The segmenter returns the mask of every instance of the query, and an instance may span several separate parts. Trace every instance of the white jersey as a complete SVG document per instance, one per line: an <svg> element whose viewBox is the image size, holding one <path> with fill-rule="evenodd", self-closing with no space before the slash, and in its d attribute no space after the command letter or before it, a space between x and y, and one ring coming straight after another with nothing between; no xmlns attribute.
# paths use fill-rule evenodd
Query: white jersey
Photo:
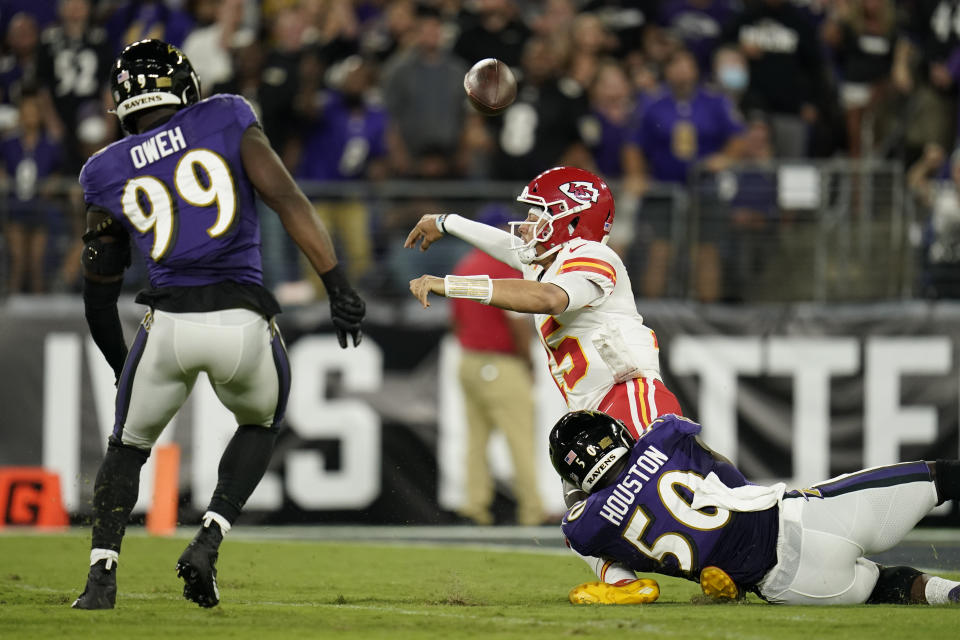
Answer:
<svg viewBox="0 0 960 640"><path fill-rule="evenodd" d="M567 291L571 299L569 310L555 316L536 314L536 324L540 340L547 350L551 373L566 401L569 410L595 409L615 384L639 377L660 378L658 346L654 332L643 324L643 317L638 313L629 278L623 263L613 250L598 242L574 239L563 246L545 273L542 267L535 264L523 266L524 279L556 284ZM585 290L593 292L586 301L582 294Z"/></svg>

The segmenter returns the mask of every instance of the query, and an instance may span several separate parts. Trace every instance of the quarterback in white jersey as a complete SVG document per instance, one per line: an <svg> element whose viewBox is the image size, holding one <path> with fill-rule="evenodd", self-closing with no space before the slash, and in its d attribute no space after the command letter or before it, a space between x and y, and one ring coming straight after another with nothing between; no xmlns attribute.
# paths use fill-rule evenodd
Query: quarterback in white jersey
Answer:
<svg viewBox="0 0 960 640"><path fill-rule="evenodd" d="M635 438L661 414L682 414L678 401L661 381L656 337L637 311L629 279L620 258L605 243L614 219L614 201L606 184L598 176L579 168L559 167L542 172L526 186L517 200L530 205L526 220L511 223L511 233L450 214L423 216L408 236L404 247L426 249L445 234L455 235L523 273L523 279L492 279L487 275L438 277L427 274L410 282L410 290L426 308L429 294L472 299L507 310L535 314L539 336L548 353L550 370L570 410L598 409L622 421ZM629 589L643 584L627 566L605 558L583 557L602 581ZM568 506L585 497L578 488L565 485L564 492Z"/></svg>
<svg viewBox="0 0 960 640"><path fill-rule="evenodd" d="M470 298L505 309L535 314L539 338L547 350L551 373L570 410L598 409L624 422L635 438L660 414L681 413L677 400L661 381L657 340L638 312L628 276L620 258L605 243L613 223L614 201L606 184L592 173L578 168L556 167L537 176L525 188L517 200L532 205L525 220L511 223L512 234L452 214L423 216L408 237L405 246L411 249L420 239L422 251L446 233L457 236L522 272L523 279L491 279L487 276L423 276L410 282L411 292L427 307L429 294Z"/></svg>

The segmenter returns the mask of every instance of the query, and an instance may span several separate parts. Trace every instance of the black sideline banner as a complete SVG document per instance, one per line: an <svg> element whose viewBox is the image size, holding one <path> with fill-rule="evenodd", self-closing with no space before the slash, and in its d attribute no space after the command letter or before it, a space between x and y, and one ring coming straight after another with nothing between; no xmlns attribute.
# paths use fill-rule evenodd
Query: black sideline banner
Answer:
<svg viewBox="0 0 960 640"><path fill-rule="evenodd" d="M800 486L865 467L910 460L960 457L957 410L960 405L960 304L915 302L872 305L714 307L683 303L640 303L647 323L658 334L665 382L677 394L687 415L704 423L704 439L717 450L733 458L750 478L759 482L782 480ZM331 333L304 330L318 310L301 310L280 316L294 374L287 417L269 472L249 503L245 522L282 523L332 522L414 524L449 522L463 495L464 430L456 372L458 347L446 332L443 300L424 311L412 305L373 306L360 349L341 351ZM65 506L75 520L89 514L93 480L113 422L113 374L89 338L79 299L20 300L0 308L0 466L41 466L60 475ZM215 485L217 460L236 426L201 376L186 406L164 432L160 442L177 442L183 451L180 472L181 520L191 521L203 510ZM539 441L545 443L536 460L542 495L552 511L562 510L558 483L546 457L546 433L564 408L544 365L539 367L536 388ZM488 455L496 476L503 480L498 514L508 519L510 462L502 441L493 441ZM143 472L138 514L149 508L154 467L149 462ZM144 310L127 302L120 307L129 340ZM930 522L960 522L955 504L947 504ZM546 354L535 343L535 363L543 363Z"/></svg>

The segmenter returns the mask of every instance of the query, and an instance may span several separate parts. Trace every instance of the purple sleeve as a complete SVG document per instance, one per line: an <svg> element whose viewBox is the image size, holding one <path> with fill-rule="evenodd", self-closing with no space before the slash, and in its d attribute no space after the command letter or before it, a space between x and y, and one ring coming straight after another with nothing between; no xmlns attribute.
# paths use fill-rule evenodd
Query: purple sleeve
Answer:
<svg viewBox="0 0 960 640"><path fill-rule="evenodd" d="M94 186L96 182L95 175L96 172L95 167L94 157L87 161L82 168L79 175L79 181L83 191L84 201L89 204L96 204L98 193Z"/></svg>
<svg viewBox="0 0 960 640"><path fill-rule="evenodd" d="M250 103L244 98L238 95L226 94L222 94L220 97L231 103L231 107L236 117L239 126L244 130L252 125L259 125L258 119Z"/></svg>

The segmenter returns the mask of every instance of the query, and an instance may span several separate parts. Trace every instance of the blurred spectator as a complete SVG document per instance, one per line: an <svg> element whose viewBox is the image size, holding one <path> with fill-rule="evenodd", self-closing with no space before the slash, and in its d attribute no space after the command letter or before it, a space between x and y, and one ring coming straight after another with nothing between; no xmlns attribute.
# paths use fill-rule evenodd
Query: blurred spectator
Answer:
<svg viewBox="0 0 960 640"><path fill-rule="evenodd" d="M833 50L842 80L840 98L845 114L849 152L852 157L860 157L862 149L861 133L865 116L872 122L880 115L887 96L897 34L893 0L868 0L856 1L844 0L834 5L834 10L822 27L823 41Z"/></svg>
<svg viewBox="0 0 960 640"><path fill-rule="evenodd" d="M573 22L571 30L571 54L585 53L595 56L602 56L615 53L618 44L616 38L609 32L601 19L593 13L585 12L577 15Z"/></svg>
<svg viewBox="0 0 960 640"><path fill-rule="evenodd" d="M12 18L21 13L31 17L37 28L42 30L56 21L58 13L57 2L30 0L3 0L0 4L0 33L5 33L9 31Z"/></svg>
<svg viewBox="0 0 960 640"><path fill-rule="evenodd" d="M520 19L515 2L511 0L479 0L473 3L476 12L467 13L462 23L460 33L453 50L469 67L481 59L492 57L499 59L509 66L516 67L520 64L524 44L530 35L530 30Z"/></svg>
<svg viewBox="0 0 960 640"><path fill-rule="evenodd" d="M723 34L741 10L740 2L733 0L669 0L660 7L660 23L682 41L685 47L693 53L698 63L701 74L705 76L711 71L714 51L719 44Z"/></svg>
<svg viewBox="0 0 960 640"><path fill-rule="evenodd" d="M209 25L196 28L187 36L183 46L183 52L191 61L200 80L203 97L209 96L213 87L219 83L226 82L233 74L231 54L232 49L249 45L256 35L244 26L246 7L246 0L220 0L216 7L216 21ZM209 4L213 0L201 0L200 4Z"/></svg>
<svg viewBox="0 0 960 640"><path fill-rule="evenodd" d="M630 129L634 108L631 87L626 75L621 66L614 61L606 60L600 67L590 91L590 115L581 127L582 137L590 150L596 167L604 178L608 180L621 178L623 174L622 159L622 148Z"/></svg>
<svg viewBox="0 0 960 640"><path fill-rule="evenodd" d="M389 143L393 168L401 175L435 178L450 177L456 173L455 160L460 146L464 120L465 98L463 88L463 77L467 69L461 61L444 48L444 25L437 10L421 5L418 9L416 46L409 51L400 51L388 63L383 77L384 97L390 118Z"/></svg>
<svg viewBox="0 0 960 640"><path fill-rule="evenodd" d="M108 99L105 88L105 83L113 58L104 30L90 22L91 5L89 0L62 0L59 5L60 17L59 22L43 31L37 69L38 82L41 87L41 102L46 117L52 118L54 123L51 134L62 137L66 150L65 173L77 175L86 158L82 154L77 136L78 114L85 104L103 105Z"/></svg>
<svg viewBox="0 0 960 640"><path fill-rule="evenodd" d="M895 51L892 78L895 87L904 94L910 96L910 113L907 119L905 135L906 153L909 162L918 157L927 145L935 144L943 148L951 148L956 132L957 105L956 86L957 72L952 72L949 64L951 56L960 45L960 4L947 0L915 0L906 11L903 27L904 37L899 38Z"/></svg>
<svg viewBox="0 0 960 640"><path fill-rule="evenodd" d="M537 483L532 366L529 352L533 334L530 318L465 299L451 299L454 331L462 349L459 373L463 394L467 425L467 447L464 460L466 472L466 501L459 514L480 526L495 524L491 509L494 499L494 484L490 473L487 452L490 437L496 429L505 436L513 463L513 492L517 503L516 520L519 525L539 525L545 519ZM494 278L522 278L520 273L477 249L473 249L452 270L455 275L488 275ZM479 212L478 221L505 229L513 214L507 207L492 205Z"/></svg>
<svg viewBox="0 0 960 640"><path fill-rule="evenodd" d="M525 46L522 64L522 72L517 100L497 118L489 118L488 122L497 145L492 168L492 177L504 180L523 180L548 168L562 164L581 166L590 162L590 156L580 136L580 125L589 109L585 88L570 77L561 77L558 71L558 63L550 43L541 38L531 38Z"/></svg>
<svg viewBox="0 0 960 640"><path fill-rule="evenodd" d="M195 26L194 18L186 11L173 7L169 3L162 0L126 0L110 11L104 25L107 31L109 40L114 51L119 51L127 45L145 39L159 39L182 48L187 36Z"/></svg>
<svg viewBox="0 0 960 640"><path fill-rule="evenodd" d="M21 90L24 85L35 85L37 72L38 30L35 19L28 13L22 12L15 15L9 22L9 27L6 33L6 52L0 59L0 132L16 125Z"/></svg>
<svg viewBox="0 0 960 640"><path fill-rule="evenodd" d="M825 67L817 34L807 16L787 0L748 0L744 13L735 20L725 38L738 44L749 62L749 91L753 100L766 112L770 114L776 152L779 157L806 157L808 152L811 127L822 117L823 85Z"/></svg>
<svg viewBox="0 0 960 640"><path fill-rule="evenodd" d="M412 0L397 0L386 3L383 11L365 31L361 37L361 47L364 54L372 56L380 62L384 62L398 51L407 49L413 46L416 36L416 27L415 4Z"/></svg>
<svg viewBox="0 0 960 640"><path fill-rule="evenodd" d="M532 34L550 41L568 38L573 21L577 14L577 8L574 0L547 0L541 3L538 11L532 15L529 22L532 29Z"/></svg>
<svg viewBox="0 0 960 640"><path fill-rule="evenodd" d="M909 188L927 215L923 230L921 264L921 292L925 297L938 298L960 298L960 151L955 150L950 159L948 176L940 181L934 178L944 164L945 155L942 148L934 144L928 144L919 160L910 168L907 178Z"/></svg>
<svg viewBox="0 0 960 640"><path fill-rule="evenodd" d="M261 42L257 40L253 40L247 45L235 48L231 51L232 57L231 67L232 71L231 76L224 81L216 84L211 89L211 94L224 93L229 93L243 96L253 107L258 116L262 119L262 110L260 104L260 93L262 82L264 59L264 54Z"/></svg>
<svg viewBox="0 0 960 640"><path fill-rule="evenodd" d="M359 25L351 0L302 0L303 14L311 30L310 37L315 40L313 44L319 62L323 71L339 61L359 52Z"/></svg>
<svg viewBox="0 0 960 640"><path fill-rule="evenodd" d="M298 124L295 108L296 97L300 91L300 78L303 61L303 45L305 26L297 9L283 9L277 13L270 29L270 47L265 56L258 95L264 130L274 148L284 157L288 139L296 131Z"/></svg>
<svg viewBox="0 0 960 640"><path fill-rule="evenodd" d="M635 117L638 121L647 106L658 97L662 90L662 70L658 65L652 62L640 51L635 51L630 53L625 61L625 69L633 90L636 103Z"/></svg>
<svg viewBox="0 0 960 640"><path fill-rule="evenodd" d="M373 67L358 56L353 56L340 64L337 70L342 78L337 84L340 89L325 91L319 95L313 119L304 132L303 145L295 174L299 180L316 181L343 181L361 179L382 179L386 174L386 139L387 117L382 108L371 100L370 91L373 85ZM370 268L372 259L370 217L367 204L359 197L338 200L314 200L315 209L334 239L342 245L348 274L353 282L359 281ZM325 290L317 277L314 282L316 293L320 294ZM307 183L304 190L310 196L310 189ZM305 268L304 273L312 273L313 269Z"/></svg>
<svg viewBox="0 0 960 640"><path fill-rule="evenodd" d="M40 294L46 290L45 263L49 228L58 213L54 198L59 187L57 183L62 159L61 147L44 128L39 98L32 91L26 90L21 95L18 127L0 145L2 168L0 175L7 193L8 217L6 233L10 259L8 291L12 293L27 291Z"/></svg>
<svg viewBox="0 0 960 640"><path fill-rule="evenodd" d="M725 169L740 156L744 126L738 113L726 97L705 89L699 84L696 61L689 52L682 50L673 55L665 69L667 92L647 107L633 137L624 148L624 169L628 174L642 178L636 188L645 195L651 180L668 185L686 185L693 165L699 161L709 174ZM642 218L650 227L653 236L647 251L647 260L642 282L642 292L647 297L662 297L666 292L668 273L673 258L671 238L677 204L671 193L661 191L643 199ZM719 256L715 240L715 212L703 205L700 210L711 213L700 220L695 264L695 286L698 299L714 302L720 295ZM710 197L709 181L703 175L695 188L702 199Z"/></svg>
<svg viewBox="0 0 960 640"><path fill-rule="evenodd" d="M748 92L750 80L750 74L746 58L738 47L725 45L718 48L714 54L713 67L713 78L715 87L730 100L739 110L743 114L747 114L755 110L760 111L759 105L750 102L752 96Z"/></svg>
<svg viewBox="0 0 960 640"><path fill-rule="evenodd" d="M590 0L581 6L581 11L593 13L598 16L606 28L614 37L617 43L616 52L621 56L640 48L649 35L647 28L657 24L660 0Z"/></svg>
<svg viewBox="0 0 960 640"><path fill-rule="evenodd" d="M749 120L744 140L741 161L734 170L721 172L717 177L719 195L729 209L729 236L724 248L725 300L751 300L758 288L757 283L766 275L768 262L779 253L778 239L782 229L778 201L776 168L773 163L773 152L769 124L759 116Z"/></svg>

